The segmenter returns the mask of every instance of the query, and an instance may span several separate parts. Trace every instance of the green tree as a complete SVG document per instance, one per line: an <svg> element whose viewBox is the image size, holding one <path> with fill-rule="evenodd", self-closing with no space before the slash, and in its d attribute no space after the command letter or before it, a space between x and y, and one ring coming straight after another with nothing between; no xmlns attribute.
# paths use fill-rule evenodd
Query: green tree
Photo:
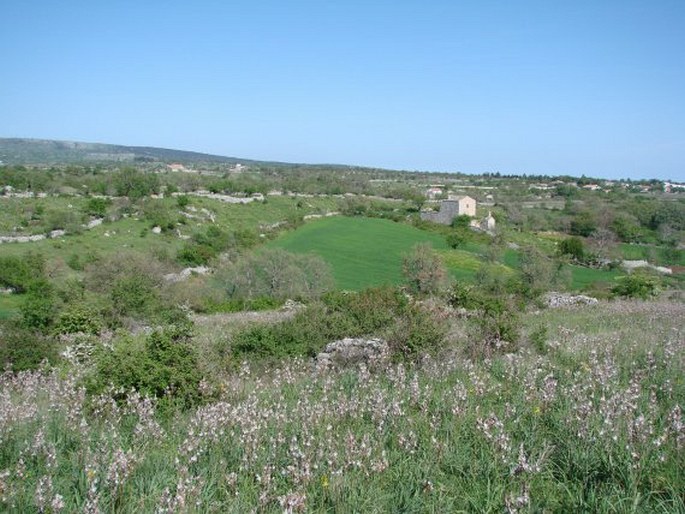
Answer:
<svg viewBox="0 0 685 514"><path fill-rule="evenodd" d="M23 299L20 309L23 324L30 328L43 330L48 328L52 323L56 316L56 298L54 290L47 280L36 280L31 283Z"/></svg>
<svg viewBox="0 0 685 514"><path fill-rule="evenodd" d="M464 246L468 240L469 232L460 228L449 233L446 237L446 241L449 247L455 249Z"/></svg>
<svg viewBox="0 0 685 514"><path fill-rule="evenodd" d="M130 199L135 200L151 194L159 192L160 181L157 175L150 173L145 173L131 167L126 167L113 176L113 182L116 195L129 197Z"/></svg>

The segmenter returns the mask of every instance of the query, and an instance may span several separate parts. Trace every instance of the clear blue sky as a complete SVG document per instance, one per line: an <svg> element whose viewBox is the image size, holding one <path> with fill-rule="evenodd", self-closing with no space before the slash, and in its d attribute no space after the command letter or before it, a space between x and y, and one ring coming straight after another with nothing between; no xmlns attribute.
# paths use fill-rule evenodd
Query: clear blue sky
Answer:
<svg viewBox="0 0 685 514"><path fill-rule="evenodd" d="M475 172L540 173L685 180L685 0L501 1L404 1L400 0L274 1L57 1L3 0L0 4L0 136L50 138L186 149L248 158L297 162L357 164L402 169Z"/></svg>

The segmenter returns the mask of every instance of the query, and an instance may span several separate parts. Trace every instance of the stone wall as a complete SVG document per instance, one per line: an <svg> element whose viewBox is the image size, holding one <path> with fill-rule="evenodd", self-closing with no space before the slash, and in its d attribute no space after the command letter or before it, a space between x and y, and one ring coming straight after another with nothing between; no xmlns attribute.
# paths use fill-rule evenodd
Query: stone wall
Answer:
<svg viewBox="0 0 685 514"><path fill-rule="evenodd" d="M441 224L450 225L455 217L459 215L459 204L457 200L446 200L441 202L439 211L425 211L420 213L422 219L428 221Z"/></svg>

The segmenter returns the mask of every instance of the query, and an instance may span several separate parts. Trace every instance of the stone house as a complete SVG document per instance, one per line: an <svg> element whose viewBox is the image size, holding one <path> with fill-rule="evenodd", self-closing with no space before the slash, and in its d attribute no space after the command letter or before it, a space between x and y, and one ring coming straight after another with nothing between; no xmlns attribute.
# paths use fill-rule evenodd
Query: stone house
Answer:
<svg viewBox="0 0 685 514"><path fill-rule="evenodd" d="M423 211L420 213L422 220L430 221L447 225L450 225L455 217L462 215L467 215L473 218L476 214L476 200L468 196L457 196L441 202L439 211Z"/></svg>

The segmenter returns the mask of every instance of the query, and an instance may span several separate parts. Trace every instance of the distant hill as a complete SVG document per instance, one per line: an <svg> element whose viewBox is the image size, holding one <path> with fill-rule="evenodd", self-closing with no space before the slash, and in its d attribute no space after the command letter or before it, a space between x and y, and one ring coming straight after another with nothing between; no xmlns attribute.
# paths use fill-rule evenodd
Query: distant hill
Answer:
<svg viewBox="0 0 685 514"><path fill-rule="evenodd" d="M258 161L180 150L149 147L126 146L96 143L50 140L14 138L0 138L0 161L4 164L58 164L97 162L152 162L156 161L185 163L192 162L231 163L254 164Z"/></svg>

